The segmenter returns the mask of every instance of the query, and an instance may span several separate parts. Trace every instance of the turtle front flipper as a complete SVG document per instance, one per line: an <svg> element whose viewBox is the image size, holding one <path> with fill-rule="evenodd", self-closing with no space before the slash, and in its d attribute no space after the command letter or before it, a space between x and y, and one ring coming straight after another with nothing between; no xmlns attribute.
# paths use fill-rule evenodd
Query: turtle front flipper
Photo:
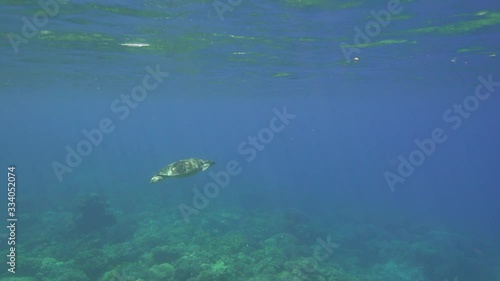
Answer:
<svg viewBox="0 0 500 281"><path fill-rule="evenodd" d="M156 183L164 179L165 178L160 175L156 175L154 176L150 179L150 183Z"/></svg>

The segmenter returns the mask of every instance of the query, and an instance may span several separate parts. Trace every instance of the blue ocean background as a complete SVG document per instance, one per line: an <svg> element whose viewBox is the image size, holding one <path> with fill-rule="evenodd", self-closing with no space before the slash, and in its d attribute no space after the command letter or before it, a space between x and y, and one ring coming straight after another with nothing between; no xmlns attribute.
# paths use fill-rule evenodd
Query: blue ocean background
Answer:
<svg viewBox="0 0 500 281"><path fill-rule="evenodd" d="M8 167L16 166L15 233L4 227L0 232L0 248L4 259L0 280L19 281L228 281L383 281L500 281L500 175L498 171L500 132L500 70L498 60L500 41L500 3L493 1L325 1L319 0L247 1L86 1L50 2L58 10L27 37L25 24L46 13L38 2L2 0L1 4L0 147L0 158L6 188ZM190 157L214 160L216 165L191 177L149 183L150 178L167 164ZM402 159L408 162L413 151L422 151L416 143L431 139L436 129L447 137L435 146L407 176L401 176ZM103 121L114 127L78 161L67 154L90 142L82 131L95 132ZM149 77L152 69L167 74L148 80L156 84L133 108L122 100ZM226 177L227 185L208 198L204 188L227 170L228 163L237 163L240 173ZM401 8L383 27L372 15L387 10L390 4ZM371 21L380 29L365 42L359 35ZM15 273L9 272L8 256L15 239ZM7 227L8 189L1 193ZM462 116L455 107L465 103L471 110ZM249 143L260 135L258 150ZM490 94L480 101L474 93ZM290 114L285 122L279 116Z"/></svg>

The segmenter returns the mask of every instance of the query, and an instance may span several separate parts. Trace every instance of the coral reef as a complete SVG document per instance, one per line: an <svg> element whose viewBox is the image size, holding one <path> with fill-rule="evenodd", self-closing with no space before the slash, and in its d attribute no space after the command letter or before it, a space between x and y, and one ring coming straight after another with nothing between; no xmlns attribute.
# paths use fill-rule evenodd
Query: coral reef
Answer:
<svg viewBox="0 0 500 281"><path fill-rule="evenodd" d="M40 236L27 239L19 246L26 256L22 271L16 279L0 274L0 281L96 281L305 281L359 281L363 280L384 281L426 281L431 279L444 280L458 275L477 280L497 280L500 270L494 271L496 256L478 250L463 239L435 226L424 227L406 223L395 232L392 228L381 227L377 224L346 217L330 222L331 227L318 227L304 212L294 209L277 212L256 211L239 213L216 209L204 213L205 217L190 225L184 224L174 209L151 208L147 211L135 214L123 214L114 220L109 218L96 224L94 216L109 216L109 206L100 196L93 194L82 201L78 218L80 233L60 243L50 243L51 230L32 218L33 227L41 228ZM69 209L67 214L46 213L48 217L71 218ZM338 243L341 247L327 248L331 241ZM125 223L134 224L134 229L119 225ZM119 229L130 229L131 233L121 234ZM309 232L316 235L314 240Z"/></svg>
<svg viewBox="0 0 500 281"><path fill-rule="evenodd" d="M75 219L75 225L78 230L85 233L96 231L101 231L110 226L116 224L116 219L114 215L109 212L107 203L100 195L96 193L92 193L81 200L82 201L78 204L77 213Z"/></svg>

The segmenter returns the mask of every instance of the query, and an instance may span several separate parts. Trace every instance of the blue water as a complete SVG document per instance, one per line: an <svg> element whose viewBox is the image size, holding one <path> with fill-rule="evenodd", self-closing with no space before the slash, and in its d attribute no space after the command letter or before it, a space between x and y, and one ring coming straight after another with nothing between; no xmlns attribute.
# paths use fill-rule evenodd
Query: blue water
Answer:
<svg viewBox="0 0 500 281"><path fill-rule="evenodd" d="M144 0L136 1L73 1L44 10L33 1L5 1L1 4L0 83L0 158L6 185L8 165L16 166L16 231L2 230L0 240L4 265L0 280L178 280L182 281L207 280L413 280L500 280L500 176L498 172L500 133L499 116L500 71L498 62L500 23L500 4L494 1L403 1L396 5L391 1L334 2L326 1L229 2ZM150 178L168 163L191 157L213 160L216 165L192 177L149 183ZM340 246L324 260L315 259L317 270L299 270L313 254L319 240L328 237ZM115 221L110 224L94 205L83 230L79 219L93 195ZM9 252L8 235L15 235L15 273L9 272ZM34 14L54 13L27 35ZM155 256L161 247L177 247L178 255ZM227 251L232 237L243 238L242 247ZM390 14L390 20L378 23L372 14ZM212 197L204 188L214 183L218 190ZM213 4L230 6L225 12L217 11ZM8 191L2 193L7 218ZM110 254L109 246L128 254ZM197 191L208 197L196 203ZM185 214L187 205L194 213ZM186 265L188 259L196 270Z"/></svg>

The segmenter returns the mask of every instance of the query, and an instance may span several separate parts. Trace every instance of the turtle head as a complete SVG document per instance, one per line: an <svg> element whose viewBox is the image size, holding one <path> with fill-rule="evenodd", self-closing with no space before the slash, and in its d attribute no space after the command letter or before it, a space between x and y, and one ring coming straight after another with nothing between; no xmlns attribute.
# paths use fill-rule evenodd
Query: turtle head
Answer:
<svg viewBox="0 0 500 281"><path fill-rule="evenodd" d="M208 160L204 160L204 163L202 165L202 170L204 171L210 167L216 164L214 163L216 162Z"/></svg>
<svg viewBox="0 0 500 281"><path fill-rule="evenodd" d="M150 183L156 183L161 180L163 179L163 177L156 175L154 176L150 179Z"/></svg>

